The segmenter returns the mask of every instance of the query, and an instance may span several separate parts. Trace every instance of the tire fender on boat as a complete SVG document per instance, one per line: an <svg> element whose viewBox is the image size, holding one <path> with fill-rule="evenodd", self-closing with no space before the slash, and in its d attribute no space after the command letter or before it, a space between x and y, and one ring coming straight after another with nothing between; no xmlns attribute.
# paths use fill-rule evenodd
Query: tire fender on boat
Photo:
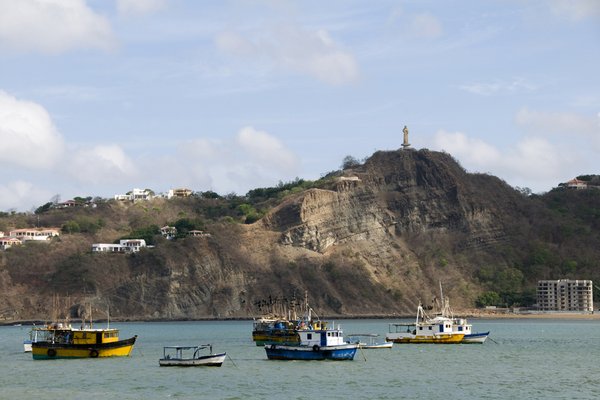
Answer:
<svg viewBox="0 0 600 400"><path fill-rule="evenodd" d="M90 352L90 357L93 358L97 358L99 354L97 350L93 349Z"/></svg>
<svg viewBox="0 0 600 400"><path fill-rule="evenodd" d="M317 345L314 345L313 347L313 351L318 352L320 349L321 348Z"/></svg>
<svg viewBox="0 0 600 400"><path fill-rule="evenodd" d="M51 348L47 350L47 355L50 357L55 357L56 355L56 350L52 348Z"/></svg>

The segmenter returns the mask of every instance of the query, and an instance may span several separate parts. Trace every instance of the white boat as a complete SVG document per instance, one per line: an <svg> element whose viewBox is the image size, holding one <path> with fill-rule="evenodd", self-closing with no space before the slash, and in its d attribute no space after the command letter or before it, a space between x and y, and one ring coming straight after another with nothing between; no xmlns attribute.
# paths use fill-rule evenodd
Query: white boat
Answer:
<svg viewBox="0 0 600 400"><path fill-rule="evenodd" d="M25 352L32 352L32 341L28 339L27 339L23 341L24 351Z"/></svg>
<svg viewBox="0 0 600 400"><path fill-rule="evenodd" d="M207 345L191 346L167 346L163 348L163 358L159 359L159 366L213 366L220 367L226 359L226 353L221 353L215 354L212 349L212 345L206 344ZM208 349L208 354L201 355L201 351Z"/></svg>
<svg viewBox="0 0 600 400"><path fill-rule="evenodd" d="M386 341L390 341L396 343L408 343L421 344L426 343L439 344L460 343L464 337L464 333L455 332L452 319L439 316L431 318L426 315L421 304L419 304L415 322L409 323L393 323L389 324L389 331L386 337Z"/></svg>
<svg viewBox="0 0 600 400"><path fill-rule="evenodd" d="M348 343L357 343L360 349L376 349L393 348L393 342L389 341L377 342L377 338L381 335L375 334L349 334L348 337Z"/></svg>
<svg viewBox="0 0 600 400"><path fill-rule="evenodd" d="M483 344L486 340L490 332L491 331L483 332L472 332L472 325L468 323L466 318L455 317L452 312L449 305L449 299L443 297L443 293L441 283L440 284L441 306L441 310L436 318L444 318L452 320L453 332L460 334L465 334L461 342L462 343L470 344L475 343Z"/></svg>
<svg viewBox="0 0 600 400"><path fill-rule="evenodd" d="M24 340L23 343L24 348L24 352L32 352L32 345L33 343L38 341L38 335L41 331L45 331L46 329L42 327L38 327L34 326L29 332L29 338Z"/></svg>
<svg viewBox="0 0 600 400"><path fill-rule="evenodd" d="M472 333L464 336L462 343L466 343L469 344L474 343L483 344L486 340L490 332L488 331L486 332L482 332Z"/></svg>

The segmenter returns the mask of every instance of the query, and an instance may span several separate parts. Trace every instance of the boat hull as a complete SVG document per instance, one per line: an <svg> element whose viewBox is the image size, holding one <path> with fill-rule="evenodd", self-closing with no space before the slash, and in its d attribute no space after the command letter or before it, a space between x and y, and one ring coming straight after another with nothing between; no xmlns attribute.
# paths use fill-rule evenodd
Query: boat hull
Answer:
<svg viewBox="0 0 600 400"><path fill-rule="evenodd" d="M127 339L109 343L95 344L62 344L47 342L36 342L32 344L32 355L34 360L51 359L85 358L114 357L118 357L129 356L133 348L137 336Z"/></svg>
<svg viewBox="0 0 600 400"><path fill-rule="evenodd" d="M325 346L320 347L316 346L311 347L303 346L266 345L265 348L268 359L275 360L353 360L357 350L358 346L357 344L346 344L348 345Z"/></svg>
<svg viewBox="0 0 600 400"><path fill-rule="evenodd" d="M401 344L452 344L461 343L464 337L464 334L437 334L439 335L431 336L410 335L390 336L386 337L386 341Z"/></svg>
<svg viewBox="0 0 600 400"><path fill-rule="evenodd" d="M224 362L226 357L226 353L221 353L212 355L204 356L197 358L188 358L184 359L168 358L169 359L164 358L159 360L159 366L175 366L186 367L205 366L209 366L220 367Z"/></svg>
<svg viewBox="0 0 600 400"><path fill-rule="evenodd" d="M381 349L392 348L393 346L393 342L384 342L386 343L372 344L367 344L361 343L359 344L359 348L364 349Z"/></svg>
<svg viewBox="0 0 600 400"><path fill-rule="evenodd" d="M476 333L465 335L462 341L462 343L473 344L483 344L486 340L490 332L488 331L489 332Z"/></svg>

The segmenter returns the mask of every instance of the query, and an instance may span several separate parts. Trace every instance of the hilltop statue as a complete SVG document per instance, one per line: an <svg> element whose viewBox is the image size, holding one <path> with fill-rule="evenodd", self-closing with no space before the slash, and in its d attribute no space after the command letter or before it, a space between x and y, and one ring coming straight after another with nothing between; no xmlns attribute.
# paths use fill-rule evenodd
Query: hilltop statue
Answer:
<svg viewBox="0 0 600 400"><path fill-rule="evenodd" d="M406 125L405 125L403 129L404 137L403 143L402 146L404 148L408 148L410 145L408 141L408 137L409 131Z"/></svg>

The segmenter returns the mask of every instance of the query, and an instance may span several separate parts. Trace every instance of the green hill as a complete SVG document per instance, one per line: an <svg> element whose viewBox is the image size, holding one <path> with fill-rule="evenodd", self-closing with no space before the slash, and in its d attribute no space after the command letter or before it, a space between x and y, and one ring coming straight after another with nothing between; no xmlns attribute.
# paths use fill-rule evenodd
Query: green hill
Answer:
<svg viewBox="0 0 600 400"><path fill-rule="evenodd" d="M299 179L270 188L257 188L241 196L199 192L188 198L156 199L134 203L94 198L93 205L58 209L44 204L33 214L4 212L0 217L0 230L40 226L61 228L63 234L47 243L28 243L0 252L0 317L6 321L50 318L55 298L60 297L74 318L80 316L83 302L92 301L98 319L109 308L111 318L134 319L240 318L259 314L258 301L267 298L288 298L308 292L312 305L323 314L353 316L413 314L418 302L432 302L440 280L455 307L533 305L537 279L600 279L597 262L600 258L600 190L593 186L584 191L559 187L543 195L525 195L492 175L467 173L449 154L422 150L403 150L374 153L364 164L353 163L314 182ZM92 243L112 243L125 238L143 239L151 246L133 254L100 254L91 252ZM176 226L178 234L173 241L161 237L159 227ZM210 235L191 237L187 232L200 229Z"/></svg>

